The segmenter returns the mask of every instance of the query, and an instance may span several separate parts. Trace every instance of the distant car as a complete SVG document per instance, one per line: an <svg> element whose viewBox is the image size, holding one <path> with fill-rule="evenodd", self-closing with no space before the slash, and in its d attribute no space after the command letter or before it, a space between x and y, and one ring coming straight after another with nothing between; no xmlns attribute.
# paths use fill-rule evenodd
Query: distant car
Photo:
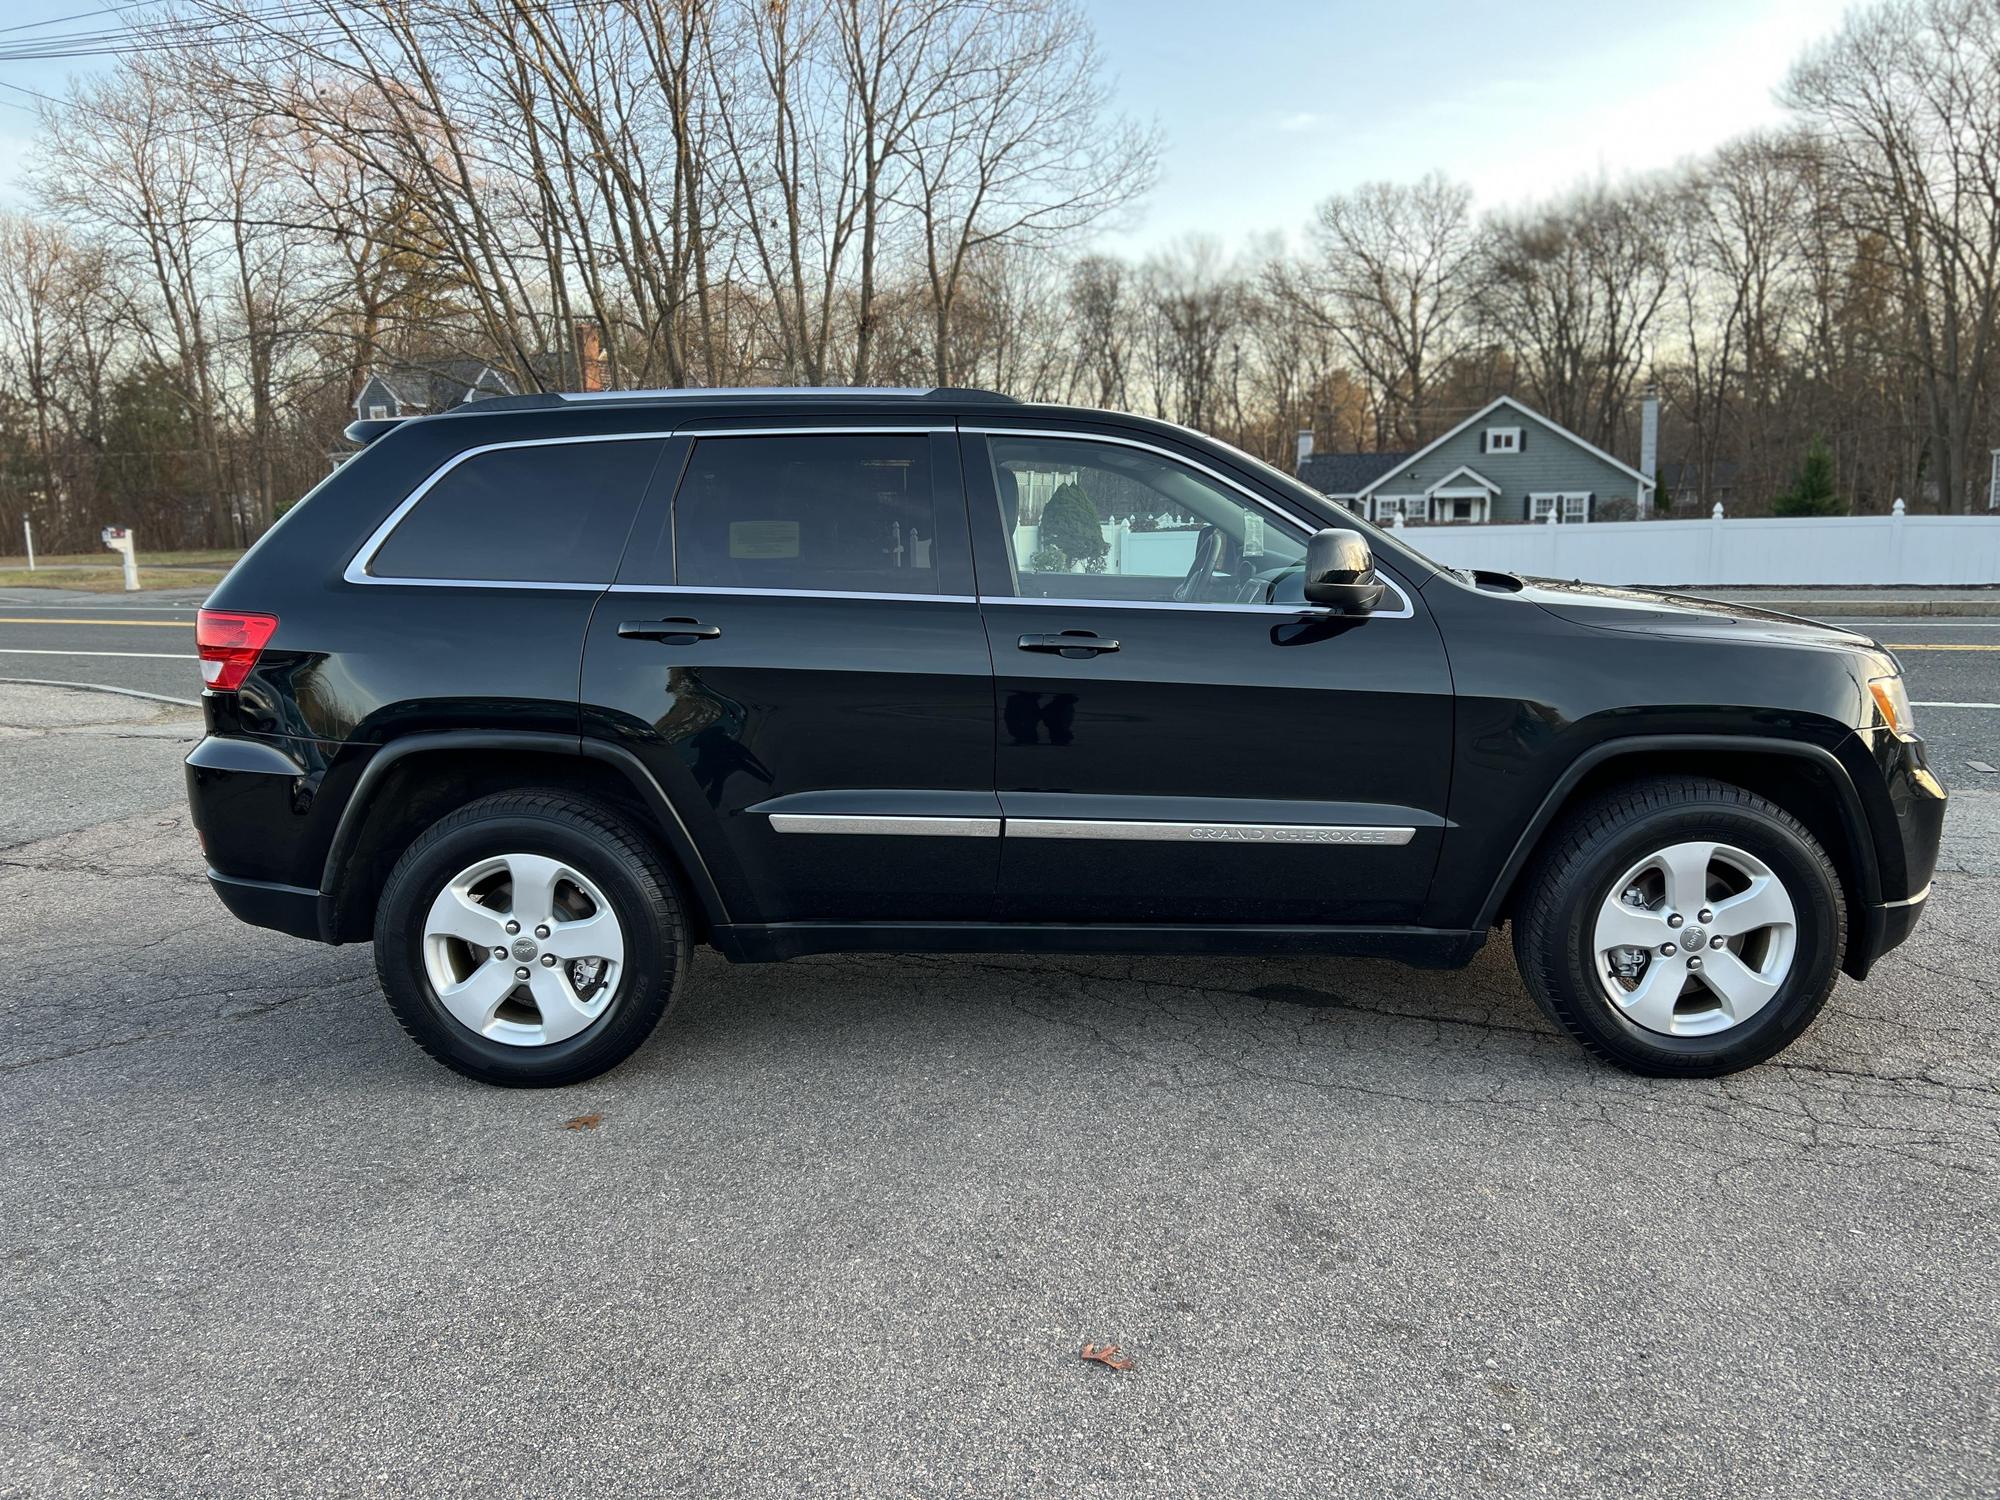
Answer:
<svg viewBox="0 0 2000 1500"><path fill-rule="evenodd" d="M1843 969L1857 979L1911 931L1927 897L1947 794L1926 765L1895 659L1866 637L1734 604L1446 570L1277 471L1216 441L1160 422L963 391L760 390L500 397L441 416L350 428L365 444L233 569L199 617L208 735L187 758L188 791L219 897L244 920L329 944L368 940L396 1016L435 1059L490 1083L556 1086L626 1059L672 1006L697 941L740 963L843 950L1359 955L1462 966L1503 921L1535 1000L1594 1055L1643 1074L1713 1076L1770 1058L1807 1027Z"/></svg>

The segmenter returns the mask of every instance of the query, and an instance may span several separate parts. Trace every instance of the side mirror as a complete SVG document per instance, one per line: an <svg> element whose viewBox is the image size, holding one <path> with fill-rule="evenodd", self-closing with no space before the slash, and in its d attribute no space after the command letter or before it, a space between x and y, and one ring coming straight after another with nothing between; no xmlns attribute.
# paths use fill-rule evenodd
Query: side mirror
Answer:
<svg viewBox="0 0 2000 1500"><path fill-rule="evenodd" d="M1376 577L1369 543L1358 531L1342 528L1326 528L1315 533L1309 540L1303 571L1303 595L1308 602L1345 614L1367 614L1376 607L1384 592L1384 586Z"/></svg>

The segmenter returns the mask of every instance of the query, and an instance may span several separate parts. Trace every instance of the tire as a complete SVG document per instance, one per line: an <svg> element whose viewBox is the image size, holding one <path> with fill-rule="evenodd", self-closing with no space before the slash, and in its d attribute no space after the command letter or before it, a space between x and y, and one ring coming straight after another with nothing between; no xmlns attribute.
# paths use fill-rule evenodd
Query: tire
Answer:
<svg viewBox="0 0 2000 1500"><path fill-rule="evenodd" d="M1632 1072L1660 1077L1710 1077L1754 1067L1788 1046L1818 1014L1835 984L1846 941L1846 908L1839 877L1825 851L1799 821L1763 797L1717 780L1677 778L1635 782L1577 809L1550 834L1527 872L1512 924L1516 958L1527 989L1546 1013L1593 1055Z"/></svg>
<svg viewBox="0 0 2000 1500"><path fill-rule="evenodd" d="M474 1080L510 1087L557 1087L586 1080L619 1065L643 1043L672 1006L689 959L689 925L675 881L655 849L625 829L611 810L560 791L533 790L489 796L452 812L421 834L398 861L382 892L374 925L376 969L392 1010L405 1030L434 1059Z"/></svg>

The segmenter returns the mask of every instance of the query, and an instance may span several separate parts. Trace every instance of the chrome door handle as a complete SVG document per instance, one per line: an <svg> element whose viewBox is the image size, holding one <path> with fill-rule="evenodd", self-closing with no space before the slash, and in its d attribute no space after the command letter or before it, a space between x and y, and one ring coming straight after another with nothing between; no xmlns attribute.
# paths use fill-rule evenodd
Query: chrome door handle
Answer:
<svg viewBox="0 0 2000 1500"><path fill-rule="evenodd" d="M722 633L719 626L705 624L688 617L677 617L662 620L622 622L617 628L617 633L621 638L647 639L674 642L685 642L718 638Z"/></svg>
<svg viewBox="0 0 2000 1500"><path fill-rule="evenodd" d="M1092 632L1078 630L1046 634L1023 634L1017 642L1020 650L1057 654L1072 659L1088 659L1097 655L1119 651L1121 643L1115 639L1100 638Z"/></svg>

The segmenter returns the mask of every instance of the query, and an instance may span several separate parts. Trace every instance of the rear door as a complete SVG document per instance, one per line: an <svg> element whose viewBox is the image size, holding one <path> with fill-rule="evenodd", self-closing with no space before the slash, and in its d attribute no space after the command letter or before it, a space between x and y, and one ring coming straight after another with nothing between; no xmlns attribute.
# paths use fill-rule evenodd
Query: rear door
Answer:
<svg viewBox="0 0 2000 1500"><path fill-rule="evenodd" d="M713 426L678 434L666 461L678 471L648 499L614 585L593 616L583 664L584 733L613 738L642 756L686 822L735 923L986 921L994 912L1000 822L992 782L992 667L972 582L957 435L916 424L780 428Z"/></svg>
<svg viewBox="0 0 2000 1500"><path fill-rule="evenodd" d="M1450 770L1453 697L1440 635L1413 586L1393 578L1382 608L1367 618L1332 617L1304 607L1299 569L1311 523L1253 485L1161 440L1108 431L996 429L964 433L982 602L994 653L999 708L995 760L1003 816L1002 913L1008 919L1054 923L1394 925L1418 923L1441 842Z"/></svg>

